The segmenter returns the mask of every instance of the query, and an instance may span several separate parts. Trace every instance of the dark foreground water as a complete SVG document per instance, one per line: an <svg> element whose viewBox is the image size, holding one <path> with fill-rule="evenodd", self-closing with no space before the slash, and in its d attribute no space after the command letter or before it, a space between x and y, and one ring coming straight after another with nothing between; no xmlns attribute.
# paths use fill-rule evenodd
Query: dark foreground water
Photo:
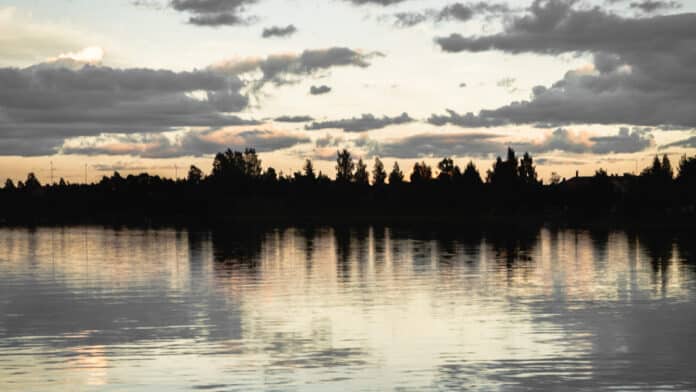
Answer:
<svg viewBox="0 0 696 392"><path fill-rule="evenodd" d="M0 229L0 391L140 390L145 391L205 390L216 391L478 390L486 391L551 390L696 390L696 240L687 234L537 229L512 232L458 233L448 230L411 230L381 227L244 229L236 232L122 229L80 227L74 228Z"/></svg>

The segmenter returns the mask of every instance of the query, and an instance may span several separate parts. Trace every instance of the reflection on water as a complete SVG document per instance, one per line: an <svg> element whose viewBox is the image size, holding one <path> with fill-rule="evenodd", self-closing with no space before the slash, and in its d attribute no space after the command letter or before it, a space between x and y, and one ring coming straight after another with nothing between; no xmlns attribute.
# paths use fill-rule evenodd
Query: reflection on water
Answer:
<svg viewBox="0 0 696 392"><path fill-rule="evenodd" d="M248 229L231 232L163 229L147 230L78 227L74 228L0 229L0 390L240 390L502 390L696 390L696 247L689 234L542 229L481 233L377 227L320 227Z"/></svg>

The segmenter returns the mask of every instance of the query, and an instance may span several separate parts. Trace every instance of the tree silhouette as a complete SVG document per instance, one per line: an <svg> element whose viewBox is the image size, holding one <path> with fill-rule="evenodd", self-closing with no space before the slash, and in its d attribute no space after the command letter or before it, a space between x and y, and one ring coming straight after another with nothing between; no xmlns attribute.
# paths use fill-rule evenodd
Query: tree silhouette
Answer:
<svg viewBox="0 0 696 392"><path fill-rule="evenodd" d="M666 178L673 179L674 175L674 174L671 163L667 155L665 154L663 155L662 164L662 168L663 174Z"/></svg>
<svg viewBox="0 0 696 392"><path fill-rule="evenodd" d="M487 178L487 182L495 186L511 187L517 182L518 162L514 150L508 147L507 154L507 159L504 161L498 156L491 170L488 171Z"/></svg>
<svg viewBox="0 0 696 392"><path fill-rule="evenodd" d="M646 168L641 172L641 176L644 177L654 177L658 176L661 171L661 163L658 157L656 155L653 160L653 162L651 166Z"/></svg>
<svg viewBox="0 0 696 392"><path fill-rule="evenodd" d="M680 183L696 184L696 157L688 157L688 159L686 155L683 155L679 163L677 179Z"/></svg>
<svg viewBox="0 0 696 392"><path fill-rule="evenodd" d="M244 152L244 171L245 175L249 177L256 178L260 177L262 173L262 163L257 154L254 148L247 148Z"/></svg>
<svg viewBox="0 0 696 392"><path fill-rule="evenodd" d="M8 191L12 191L16 189L16 187L13 181L9 178L5 181L4 190Z"/></svg>
<svg viewBox="0 0 696 392"><path fill-rule="evenodd" d="M415 162L412 174L410 175L410 179L411 183L417 184L421 184L426 183L432 179L432 170L430 166L429 166L424 162Z"/></svg>
<svg viewBox="0 0 696 392"><path fill-rule="evenodd" d="M403 183L404 178L404 174L400 169L398 162L395 162L391 171L389 175L389 184L392 185L399 184Z"/></svg>
<svg viewBox="0 0 696 392"><path fill-rule="evenodd" d="M188 172L187 179L188 183L193 184L198 184L202 181L203 177L203 173L199 168L194 165L191 165Z"/></svg>
<svg viewBox="0 0 696 392"><path fill-rule="evenodd" d="M352 157L350 153L347 149L343 149L343 150L337 153L336 176L336 182L347 183L353 181L353 173L355 166Z"/></svg>
<svg viewBox="0 0 696 392"><path fill-rule="evenodd" d="M0 223L104 221L116 223L131 220L135 223L147 223L159 220L168 223L181 219L202 223L206 221L217 223L248 219L298 218L354 219L358 217L391 218L420 217L454 219L469 216L479 219L525 216L547 219L604 219L611 218L675 220L686 223L696 221L696 157L683 157L679 163L677 178L673 178L672 165L667 156L656 157L641 175L610 175L600 168L592 178L577 178L561 182L558 175L552 175L551 186L544 186L538 178L532 156L526 152L519 160L510 148L505 160L498 157L488 173L488 183L483 183L477 167L470 160L461 174L452 158L444 158L438 164L438 181L433 181L432 168L422 161L414 165L410 183L404 183L404 174L396 161L388 177L381 159L375 158L371 174L362 159L355 162L347 150L337 151L336 181L316 172L311 160L306 160L301 170L286 176L270 167L264 171L255 149L248 148L241 152L228 149L215 155L212 174L206 177L200 169L191 165L186 182L144 173L124 177L116 172L96 183L75 186L59 180L59 185L42 185L32 172L16 185L8 179L0 191ZM334 186L351 183L361 186ZM390 187L382 187L387 177ZM369 185L370 173L374 186Z"/></svg>
<svg viewBox="0 0 696 392"><path fill-rule="evenodd" d="M661 161L658 156L655 156L653 160L652 165L644 169L641 173L641 177L654 183L657 181L658 182L664 183L672 180L674 174L668 156L664 155Z"/></svg>
<svg viewBox="0 0 696 392"><path fill-rule="evenodd" d="M387 177L387 174L384 168L382 161L377 157L375 157L372 174L373 176L373 184L376 186L380 186L384 185Z"/></svg>
<svg viewBox="0 0 696 392"><path fill-rule="evenodd" d="M304 177L312 181L316 179L316 175L314 169L312 161L310 159L306 159L303 169L304 173Z"/></svg>
<svg viewBox="0 0 696 392"><path fill-rule="evenodd" d="M367 170L367 166L364 163L362 159L359 159L358 164L357 162L354 178L354 183L364 185L369 185L369 175Z"/></svg>
<svg viewBox="0 0 696 392"><path fill-rule="evenodd" d="M438 176L438 179L445 182L448 182L460 176L461 174L459 167L455 165L452 159L447 157L443 159L438 163L438 168L440 172Z"/></svg>
<svg viewBox="0 0 696 392"><path fill-rule="evenodd" d="M534 185L538 183L537 178L536 168L533 164L533 159L529 153L525 152L522 159L520 160L520 164L518 168L518 177L523 184Z"/></svg>
<svg viewBox="0 0 696 392"><path fill-rule="evenodd" d="M39 190L41 189L41 185L39 181L33 172L29 172L31 173L28 173L27 177L23 185L24 185L24 189L28 190L29 191L34 191Z"/></svg>
<svg viewBox="0 0 696 392"><path fill-rule="evenodd" d="M482 184L482 180L480 174L472 160L467 165L462 175L462 181L465 185L472 186L478 186Z"/></svg>
<svg viewBox="0 0 696 392"><path fill-rule="evenodd" d="M274 168L270 167L264 172L263 176L263 180L268 183L274 183L277 181L278 177L276 172Z"/></svg>
<svg viewBox="0 0 696 392"><path fill-rule="evenodd" d="M215 179L225 179L235 181L245 178L259 178L262 173L261 161L254 148L247 148L244 152L234 151L228 148L225 152L216 154L213 164L212 177Z"/></svg>

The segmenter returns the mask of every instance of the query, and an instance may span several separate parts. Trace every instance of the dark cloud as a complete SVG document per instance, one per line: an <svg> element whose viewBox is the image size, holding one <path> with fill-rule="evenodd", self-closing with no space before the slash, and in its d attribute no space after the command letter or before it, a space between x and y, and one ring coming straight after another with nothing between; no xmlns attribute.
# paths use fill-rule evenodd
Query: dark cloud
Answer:
<svg viewBox="0 0 696 392"><path fill-rule="evenodd" d="M173 9L191 14L188 22L195 25L206 26L238 25L248 23L251 19L239 15L246 10L246 6L257 2L254 0L171 0L170 5Z"/></svg>
<svg viewBox="0 0 696 392"><path fill-rule="evenodd" d="M290 116L284 115L286 116L281 116L274 119L274 121L278 122L297 123L305 122L309 122L314 120L313 117L309 116L302 115L298 116Z"/></svg>
<svg viewBox="0 0 696 392"><path fill-rule="evenodd" d="M446 20L467 21L473 18L475 15L483 13L504 13L509 11L508 5L497 3L479 2L477 3L468 4L458 3L454 3L443 8L437 15L438 20Z"/></svg>
<svg viewBox="0 0 696 392"><path fill-rule="evenodd" d="M59 147L62 143L64 139L47 136L49 137L41 138L42 139L17 137L7 137L0 134L0 156L23 156L27 157L32 156L43 156L52 155L58 152Z"/></svg>
<svg viewBox="0 0 696 392"><path fill-rule="evenodd" d="M500 50L512 53L531 52L556 54L566 52L581 52L586 51L616 53L620 54L651 51L668 52L677 49L696 38L696 33L691 27L696 18L695 14L686 14L659 16L648 18L625 18L597 7L586 9L574 8L575 0L535 0L529 9L529 13L519 17L512 18L501 33L487 36L465 37L459 34L453 34L447 37L439 37L434 40L446 52Z"/></svg>
<svg viewBox="0 0 696 392"><path fill-rule="evenodd" d="M137 7L147 8L149 9L160 10L164 8L165 6L161 1L155 0L131 0L131 4Z"/></svg>
<svg viewBox="0 0 696 392"><path fill-rule="evenodd" d="M654 140L649 129L634 128L632 131L627 128L621 128L618 134L614 136L608 136L594 137L590 139L593 143L591 150L595 154L618 153L629 153L642 151L654 145Z"/></svg>
<svg viewBox="0 0 696 392"><path fill-rule="evenodd" d="M429 19L429 14L424 12L425 13L411 12L400 12L393 15L395 16L394 25L398 27L404 27L402 28L412 27L424 22Z"/></svg>
<svg viewBox="0 0 696 392"><path fill-rule="evenodd" d="M489 123L524 123L547 122L560 124L577 123L696 126L696 111L692 110L696 101L696 30L692 26L696 24L696 14L684 14L638 18L625 18L596 7L585 9L575 8L575 1L553 0L536 0L529 9L529 13L510 20L502 33L477 37L464 37L458 34L435 39L442 49L449 52L499 50L511 53L530 52L544 54L557 54L567 52L590 52L594 54L594 67L568 72L563 79L548 87L536 86L530 100L518 102L492 110L485 110L468 119L467 123L479 123L484 126Z"/></svg>
<svg viewBox="0 0 696 392"><path fill-rule="evenodd" d="M447 109L447 115L440 115L432 114L426 121L432 125L441 126L449 124L464 127L471 127L475 128L480 127L493 127L507 124L507 121L496 118L487 118L480 116L478 116L470 112L462 115L451 109Z"/></svg>
<svg viewBox="0 0 696 392"><path fill-rule="evenodd" d="M444 7L440 10L430 9L419 12L402 12L394 14L395 21L394 24L399 27L411 27L429 20L436 22L445 21L451 21L466 22L478 15L485 14L489 15L494 14L504 14L510 11L509 7L505 4L499 3L477 2L479 3L454 3Z"/></svg>
<svg viewBox="0 0 696 392"><path fill-rule="evenodd" d="M565 129L560 128L547 135L539 142L515 142L505 141L502 136L488 133L473 133L419 134L401 139L376 143L371 153L389 157L406 158L456 156L488 156L503 153L508 146L520 152L529 152L533 154L541 154L557 151L571 153L605 154L610 152L623 153L639 152L653 146L654 141L649 131L644 129L638 129L630 130L622 127L616 135L610 136L598 136L586 138L572 133Z"/></svg>
<svg viewBox="0 0 696 392"><path fill-rule="evenodd" d="M681 8L681 4L675 1L646 0L642 1L629 3L631 8L638 9L646 13L653 13L665 9L676 9Z"/></svg>
<svg viewBox="0 0 696 392"><path fill-rule="evenodd" d="M263 29L262 36L263 38L280 37L287 37L292 35L297 32L297 28L292 24L284 27L276 26L271 27Z"/></svg>
<svg viewBox="0 0 696 392"><path fill-rule="evenodd" d="M313 95L320 95L328 93L332 91L332 88L326 85L322 85L318 86L311 86L310 89L310 94Z"/></svg>
<svg viewBox="0 0 696 392"><path fill-rule="evenodd" d="M40 155L53 153L62 146L64 140L75 137L108 134L160 133L190 127L215 129L228 126L257 125L257 121L243 119L230 114L247 108L250 99L240 91L248 86L236 74L257 70L263 74L256 87L269 80L278 83L288 82L290 76L298 77L308 75L337 66L367 67L369 58L379 55L375 53L365 54L346 48L330 48L317 50L307 50L299 54L274 56L264 59L224 65L190 72L144 69L118 69L83 64L73 60L63 59L24 68L0 68L0 149L0 154L27 155Z"/></svg>
<svg viewBox="0 0 696 392"><path fill-rule="evenodd" d="M23 69L0 68L0 145L0 154L35 155L52 153L66 138L111 133L161 132L184 127L217 127L258 124L256 121L245 120L229 114L247 108L248 98L239 92L243 85L239 78L207 71L182 72L142 69L115 69L106 67L88 66L72 69L47 65L39 65Z"/></svg>
<svg viewBox="0 0 696 392"><path fill-rule="evenodd" d="M97 164L91 165L91 168L99 172L109 172L132 171L140 171L144 172L163 168L158 166L153 167L151 166L146 166L139 164L135 163L121 162L117 162L113 164Z"/></svg>
<svg viewBox="0 0 696 392"><path fill-rule="evenodd" d="M677 147L696 148L696 136L693 136L686 139L681 140L671 143L664 145L659 148L664 149L672 147Z"/></svg>
<svg viewBox="0 0 696 392"><path fill-rule="evenodd" d="M402 113L400 116L392 117L384 116L380 118L370 114L364 114L360 117L330 121L318 122L313 122L305 126L305 129L310 130L316 130L333 128L340 129L346 132L360 132L370 130L380 129L392 125L404 124L414 121L407 113Z"/></svg>
<svg viewBox="0 0 696 392"><path fill-rule="evenodd" d="M265 58L257 58L228 62L216 65L212 69L236 75L256 71L262 72L262 77L257 83L257 88L268 82L280 85L294 82L292 76L312 75L320 71L342 66L352 66L364 68L370 65L369 60L383 55L378 52L363 53L349 48L341 47L334 47L325 49L306 50L298 54L271 55Z"/></svg>
<svg viewBox="0 0 696 392"><path fill-rule="evenodd" d="M403 2L407 0L344 0L356 5L365 5L372 4L376 5L387 6L397 4Z"/></svg>
<svg viewBox="0 0 696 392"><path fill-rule="evenodd" d="M474 156L487 155L497 153L501 153L505 148L501 143L497 141L498 135L478 133L472 134L458 133L460 134L420 134L393 141L381 142L372 153L376 155L387 157L405 158L456 156Z"/></svg>
<svg viewBox="0 0 696 392"><path fill-rule="evenodd" d="M302 143L310 143L310 138L285 132L265 130L253 130L230 133L211 130L202 132L190 131L179 137L170 137L160 134L121 135L112 140L101 139L85 141L77 145L66 146L61 149L62 154L95 155L127 155L145 158L171 158L185 156L201 156L214 154L228 148L240 150L249 147L253 147L259 152L269 152L289 148Z"/></svg>

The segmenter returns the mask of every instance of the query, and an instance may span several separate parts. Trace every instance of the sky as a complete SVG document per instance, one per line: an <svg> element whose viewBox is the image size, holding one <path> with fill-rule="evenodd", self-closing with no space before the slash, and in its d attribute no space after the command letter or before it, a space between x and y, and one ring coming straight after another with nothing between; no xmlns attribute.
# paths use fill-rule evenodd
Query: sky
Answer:
<svg viewBox="0 0 696 392"><path fill-rule="evenodd" d="M419 0L77 0L0 0L0 178L22 179L31 170L44 182L63 177L70 182L94 181L117 170L123 174L144 172L183 177L191 163L209 172L215 152L255 146L265 165L288 174L300 169L305 159L312 159L318 169L333 176L336 151L345 147L367 162L379 156L389 168L395 160L408 172L415 161L424 160L432 164L449 155L462 167L472 159L483 172L509 147L533 154L540 176L547 181L553 171L562 176L589 175L601 167L615 173L640 171L657 154L668 154L673 161L696 150L696 1L644 0L514 0L496 2Z"/></svg>

